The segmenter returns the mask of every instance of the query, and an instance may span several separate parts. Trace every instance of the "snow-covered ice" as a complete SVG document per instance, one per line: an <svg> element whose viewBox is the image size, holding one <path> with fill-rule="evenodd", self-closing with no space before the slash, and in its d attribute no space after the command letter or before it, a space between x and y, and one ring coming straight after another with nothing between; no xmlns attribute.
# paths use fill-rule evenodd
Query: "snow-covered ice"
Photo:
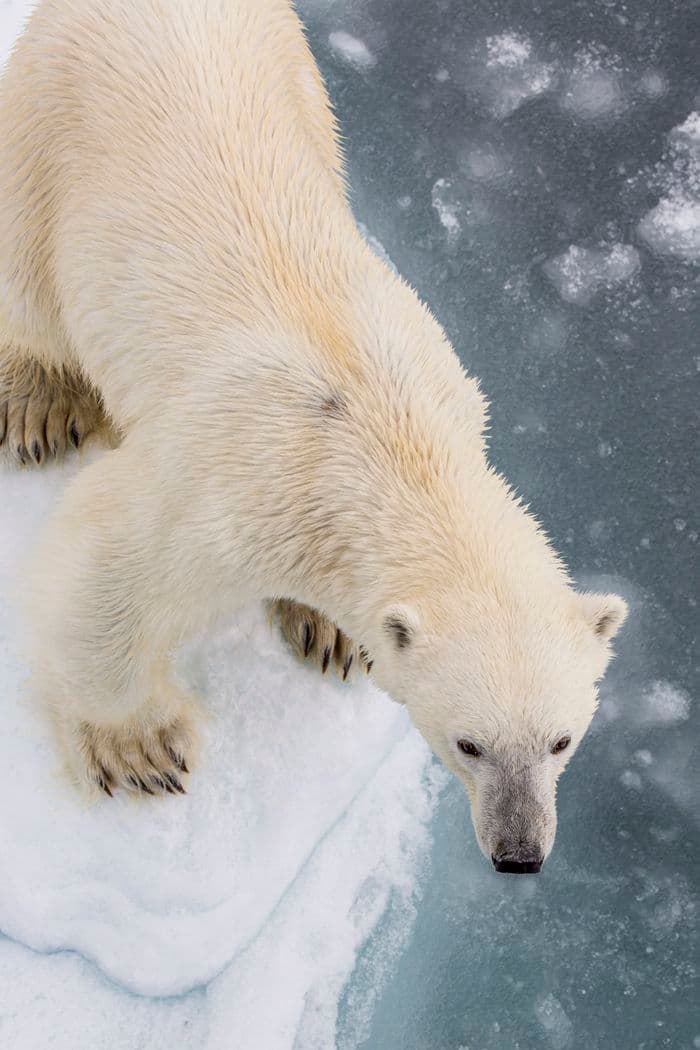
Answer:
<svg viewBox="0 0 700 1050"><path fill-rule="evenodd" d="M416 883L429 841L426 828L440 781L422 741L409 727L404 713L364 679L351 687L334 683L298 664L269 625L262 609L247 610L214 637L191 644L181 658L181 673L204 695L208 712L204 755L186 796L135 802L120 796L85 807L57 775L54 748L41 722L24 700L12 595L15 576L36 527L60 493L65 472L54 470L43 475L7 474L2 477L3 513L0 523L0 668L5 718L0 744L0 815L0 929L11 939L40 953L55 953L55 983L42 962L43 995L65 1010L67 971L73 975L72 1002L79 1004L84 987L96 985L96 977L66 952L76 952L121 988L147 996L182 995L207 985L209 1047L224 1046L235 1031L239 1047L254 1047L253 1032L267 1028L269 1050L291 1046L297 1031L316 1031L322 1045L333 1036L338 997L364 940L391 902L400 904L408 932ZM0 940L0 978L6 1010L16 1003L18 1012L2 1026L14 1050L36 1050L29 1038L37 1024L21 1010L34 958ZM98 980L106 1027L116 1026L127 1001L122 993L108 995Z"/></svg>
<svg viewBox="0 0 700 1050"><path fill-rule="evenodd" d="M631 279L639 271L641 263L638 251L632 245L616 244L602 248L587 248L571 244L566 252L548 261L543 268L564 301L581 306L588 305L599 290L612 288Z"/></svg>

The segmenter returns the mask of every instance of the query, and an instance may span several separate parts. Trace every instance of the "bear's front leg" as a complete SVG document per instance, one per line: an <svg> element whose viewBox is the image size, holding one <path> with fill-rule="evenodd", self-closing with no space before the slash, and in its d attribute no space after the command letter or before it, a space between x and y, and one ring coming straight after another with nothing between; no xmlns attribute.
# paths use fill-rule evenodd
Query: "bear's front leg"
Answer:
<svg viewBox="0 0 700 1050"><path fill-rule="evenodd" d="M111 794L118 788L147 794L184 792L182 777L190 771L197 742L197 705L193 697L172 679L168 654L189 625L188 616L197 615L192 578L196 573L189 559L197 545L182 538L183 525L157 460L151 461L147 451L125 445L84 469L68 486L61 504L48 522L26 581L33 691L55 727L69 773L78 784Z"/></svg>

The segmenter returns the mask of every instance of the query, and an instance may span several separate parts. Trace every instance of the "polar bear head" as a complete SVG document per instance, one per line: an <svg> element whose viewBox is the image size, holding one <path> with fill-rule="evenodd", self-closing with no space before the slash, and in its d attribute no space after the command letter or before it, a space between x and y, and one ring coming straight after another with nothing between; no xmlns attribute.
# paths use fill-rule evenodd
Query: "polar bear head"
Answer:
<svg viewBox="0 0 700 1050"><path fill-rule="evenodd" d="M597 706L596 682L602 677L611 655L609 643L626 617L625 600L615 595L580 594L564 584L558 587L517 594L510 588L470 594L462 588L383 609L381 652L377 653L376 672L380 685L407 707L411 717L434 751L465 785L471 801L472 817L479 845L498 871L518 873L537 872L552 848L556 827L555 794L558 779L583 738Z"/></svg>

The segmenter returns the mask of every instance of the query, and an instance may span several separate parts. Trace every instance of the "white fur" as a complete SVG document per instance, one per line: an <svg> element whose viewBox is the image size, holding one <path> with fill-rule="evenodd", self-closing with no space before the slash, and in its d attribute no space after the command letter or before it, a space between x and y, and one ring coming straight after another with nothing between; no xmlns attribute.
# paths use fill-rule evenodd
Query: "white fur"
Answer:
<svg viewBox="0 0 700 1050"><path fill-rule="evenodd" d="M171 683L167 655L178 640L244 600L285 597L319 610L371 653L376 680L407 707L434 749L468 785L479 830L484 798L479 774L454 749L459 737L476 736L485 751L480 769L548 762L556 778L548 747L565 730L577 744L594 712L596 682L608 663L607 640L625 613L620 599L580 599L540 528L486 463L483 434L487 407L475 381L465 375L441 328L413 291L372 254L357 229L344 194L341 154L325 90L290 3L278 0L42 0L0 83L0 333L7 361L37 359L54 368L78 369L99 392L122 443L76 477L44 533L28 586L37 688L56 720L69 763L80 779L86 777L84 727L127 749L142 735L175 725L193 742L196 728L189 700ZM399 648L392 620L405 624L409 643ZM606 637L594 637L602 618Z"/></svg>

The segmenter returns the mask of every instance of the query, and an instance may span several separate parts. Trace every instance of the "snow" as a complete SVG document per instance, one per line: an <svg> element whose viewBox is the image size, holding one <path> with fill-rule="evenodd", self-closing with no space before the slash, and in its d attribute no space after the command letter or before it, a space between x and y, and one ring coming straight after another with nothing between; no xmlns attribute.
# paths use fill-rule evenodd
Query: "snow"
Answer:
<svg viewBox="0 0 700 1050"><path fill-rule="evenodd" d="M669 136L669 150L667 170L662 178L667 193L652 210L643 217L638 226L639 234L652 250L661 255L672 255L687 263L700 262L700 111L694 111L682 124L673 129Z"/></svg>
<svg viewBox="0 0 700 1050"><path fill-rule="evenodd" d="M328 38L331 50L349 64L360 70L366 70L376 65L376 56L371 52L363 41L344 31L335 31L330 33Z"/></svg>
<svg viewBox="0 0 700 1050"><path fill-rule="evenodd" d="M544 266L545 272L564 301L581 306L589 305L598 291L612 288L631 279L639 271L641 264L639 253L633 246L618 243L602 248L586 248L571 244L566 252L548 261Z"/></svg>
<svg viewBox="0 0 700 1050"><path fill-rule="evenodd" d="M235 1031L242 1046L252 1046L251 1033L266 1028L269 1048L292 1046L296 1032L316 1032L321 1045L330 1045L339 995L364 940L392 902L403 913L402 930L410 930L415 885L429 842L427 827L441 779L431 768L426 746L408 725L405 713L363 679L348 688L298 664L269 625L263 609L245 610L215 637L193 642L181 656L180 672L205 695L208 714L204 755L185 797L133 801L121 796L85 807L55 774L55 754L45 727L22 698L23 669L16 656L17 629L10 600L20 556L74 467L40 474L3 475L4 512L0 524L0 665L5 721L0 743L0 798L0 836L3 842L0 929L18 944L0 943L0 983L19 967L8 1002L19 1004L28 995L24 980L34 981L32 961L42 957L20 952L19 945L55 955L55 980L41 961L43 993L58 1011L82 1000L86 986L99 987L104 1024L115 1025L130 1001L123 992L107 992L90 967L76 963L76 952L122 989L144 996L180 996L205 986L211 1047L224 1045ZM3 1029L15 1050L34 1047L28 1035L37 1029L19 1012ZM128 1027L147 1022L141 1005ZM277 1003L270 1016L270 994ZM179 1007L167 1023L175 1025Z"/></svg>

